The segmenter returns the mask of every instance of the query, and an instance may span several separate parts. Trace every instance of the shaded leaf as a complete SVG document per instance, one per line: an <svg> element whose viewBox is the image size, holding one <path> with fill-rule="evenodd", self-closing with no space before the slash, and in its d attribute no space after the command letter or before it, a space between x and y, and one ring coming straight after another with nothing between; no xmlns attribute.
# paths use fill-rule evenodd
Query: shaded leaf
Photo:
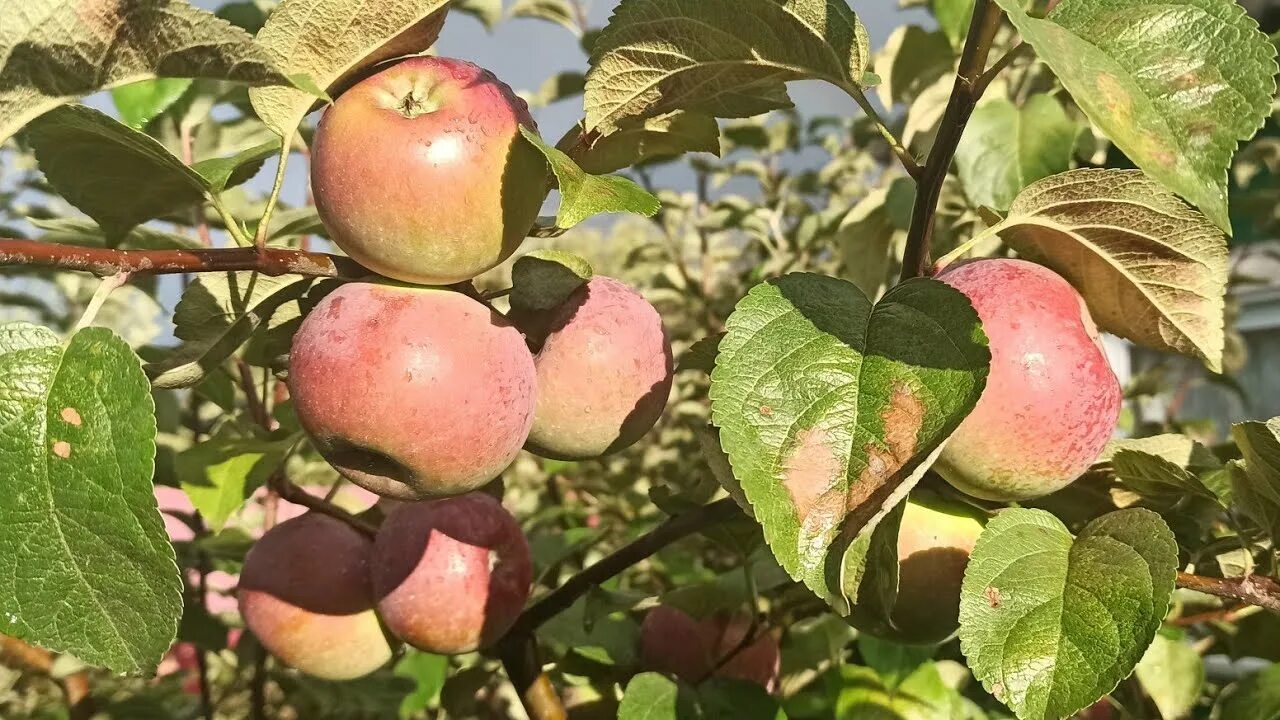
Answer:
<svg viewBox="0 0 1280 720"><path fill-rule="evenodd" d="M582 29L579 27L573 7L567 0L516 0L510 11L511 17L540 19L560 25L576 35L581 35Z"/></svg>
<svg viewBox="0 0 1280 720"><path fill-rule="evenodd" d="M586 173L561 151L548 145L533 131L522 125L521 134L546 157L558 181L561 199L555 222L557 228L568 229L597 214L623 212L652 216L661 208L658 199L627 178L610 175L599 176Z"/></svg>
<svg viewBox="0 0 1280 720"><path fill-rule="evenodd" d="M899 103L909 103L919 96L925 89L945 75L951 75L954 58L951 44L942 32L926 30L916 25L903 25L894 30L875 59L876 72L884 81L875 89L886 108Z"/></svg>
<svg viewBox="0 0 1280 720"><path fill-rule="evenodd" d="M280 141L271 141L246 149L228 158L213 158L196 163L190 168L203 178L210 192L219 193L226 189L246 182L259 172L266 159L279 154L281 146Z"/></svg>
<svg viewBox="0 0 1280 720"><path fill-rule="evenodd" d="M696 698L691 689L671 679L657 673L648 672L635 675L627 684L618 711L618 720L692 720L699 717Z"/></svg>
<svg viewBox="0 0 1280 720"><path fill-rule="evenodd" d="M192 84L192 80L188 78L156 78L132 83L114 88L111 93L113 101L122 122L135 129L141 130L154 119L178 101Z"/></svg>
<svg viewBox="0 0 1280 720"><path fill-rule="evenodd" d="M181 609L182 583L152 490L156 427L153 402L136 354L119 338L101 327L77 331L65 343L49 330L23 323L0 326L0 416L6 429L0 439L0 484L0 623L5 633L121 673L152 671L176 635Z"/></svg>
<svg viewBox="0 0 1280 720"><path fill-rule="evenodd" d="M470 15L480 21L490 31L503 17L503 5L502 0L453 0L450 10Z"/></svg>
<svg viewBox="0 0 1280 720"><path fill-rule="evenodd" d="M1184 631L1173 628L1167 628L1160 631L1136 668L1136 676L1142 687L1155 703L1163 720L1177 720L1188 715L1199 698L1205 678L1204 663L1199 653L1193 648Z"/></svg>
<svg viewBox="0 0 1280 720"><path fill-rule="evenodd" d="M987 102L976 109L957 148L955 159L959 176L972 203L1006 211L1022 189L1033 182L1069 169L1076 137L1081 129L1067 115L1061 104L1052 95L1033 95L1021 108L1004 99Z"/></svg>
<svg viewBox="0 0 1280 720"><path fill-rule="evenodd" d="M512 287L510 301L513 311L524 312L551 310L563 304L575 290L591 279L593 272L591 265L583 258L573 253L554 250L535 250L519 258L514 264L512 270Z"/></svg>
<svg viewBox="0 0 1280 720"><path fill-rule="evenodd" d="M1051 267L1074 285L1087 301L1092 317L1102 329L1151 348L1199 357L1213 371L1221 371L1224 343L1224 299L1228 272L1226 239L1216 227L1139 171L1086 169L1055 175L1030 185L1015 200L1006 219L996 227L1001 238L1021 254Z"/></svg>
<svg viewBox="0 0 1280 720"><path fill-rule="evenodd" d="M1280 716L1280 663L1276 663L1248 676L1226 689L1219 698L1215 708L1215 720L1274 720Z"/></svg>
<svg viewBox="0 0 1280 720"><path fill-rule="evenodd" d="M720 131L714 117L688 112L675 112L669 114L628 123L622 128L584 144L580 142L581 126L576 128L558 145L587 172L598 174L611 172L637 164L674 158L689 152L704 152L721 155Z"/></svg>

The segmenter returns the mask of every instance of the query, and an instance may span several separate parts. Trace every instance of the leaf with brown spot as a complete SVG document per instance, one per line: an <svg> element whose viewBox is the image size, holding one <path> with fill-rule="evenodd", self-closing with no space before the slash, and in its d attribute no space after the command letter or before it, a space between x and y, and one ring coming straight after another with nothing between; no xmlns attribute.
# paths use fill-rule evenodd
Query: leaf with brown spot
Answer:
<svg viewBox="0 0 1280 720"><path fill-rule="evenodd" d="M964 296L940 282L924 279L911 280L892 289L875 306L853 283L812 274L793 274L756 286L740 303L728 321L712 377L712 415L733 470L781 566L845 615L857 596L865 556L879 557L883 548L867 547L868 532L904 497L982 393L990 358L977 316Z"/></svg>

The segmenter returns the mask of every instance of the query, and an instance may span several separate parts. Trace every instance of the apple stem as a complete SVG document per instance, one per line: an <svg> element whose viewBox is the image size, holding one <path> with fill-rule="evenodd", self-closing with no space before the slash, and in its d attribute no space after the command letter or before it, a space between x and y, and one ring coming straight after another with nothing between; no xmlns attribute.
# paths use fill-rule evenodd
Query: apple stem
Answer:
<svg viewBox="0 0 1280 720"><path fill-rule="evenodd" d="M953 86L938 132L923 169L917 177L917 189L904 253L901 280L928 275L930 250L938 203L960 139L976 105L986 87L1004 65L998 62L990 74L985 71L991 47L1003 17L1001 9L989 0L976 0L970 25Z"/></svg>

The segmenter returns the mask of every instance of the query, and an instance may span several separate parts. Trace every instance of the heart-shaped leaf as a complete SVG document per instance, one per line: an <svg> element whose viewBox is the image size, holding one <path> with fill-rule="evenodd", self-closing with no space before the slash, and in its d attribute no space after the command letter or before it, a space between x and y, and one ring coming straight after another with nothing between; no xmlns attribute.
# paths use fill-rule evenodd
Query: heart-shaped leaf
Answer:
<svg viewBox="0 0 1280 720"><path fill-rule="evenodd" d="M1015 200L1006 219L995 228L1002 238L1021 254L1049 266L1070 281L1084 297L1094 320L1105 330L1145 346L1200 357L1211 370L1221 371L1224 345L1224 299L1228 274L1226 238L1213 224L1137 170L1082 169L1051 176L1029 186Z"/></svg>
<svg viewBox="0 0 1280 720"><path fill-rule="evenodd" d="M843 280L809 274L792 274L754 287L729 317L711 380L712 416L735 473L780 565L845 615L856 598L865 544L856 540L903 497L978 399L985 384L990 356L978 318L965 296L942 283L926 279L910 280L893 288L874 306L856 286Z"/></svg>
<svg viewBox="0 0 1280 720"><path fill-rule="evenodd" d="M1122 151L1149 175L1199 208L1224 232L1231 231L1227 209L1227 169L1239 141L1252 137L1269 114L1275 89L1276 49L1239 4L1230 0L1125 0L1075 0L1060 3L1046 19L1033 18L1023 10L1024 0L996 0L1022 35L1052 70L1086 114Z"/></svg>
<svg viewBox="0 0 1280 720"><path fill-rule="evenodd" d="M622 0L593 48L585 98L586 128L608 134L629 118L651 117L677 110L692 110L719 117L747 117L791 105L783 83L790 80L823 79L858 95L871 52L866 28L843 0Z"/></svg>
<svg viewBox="0 0 1280 720"><path fill-rule="evenodd" d="M974 204L1006 211L1021 190L1037 180L1068 170L1080 127L1067 115L1060 102L1050 94L1033 95L1021 108L1004 98L987 102L976 109L956 150L956 166L966 194Z"/></svg>
<svg viewBox="0 0 1280 720"><path fill-rule="evenodd" d="M184 0L137 0L105 3L98 0L23 0L20 12L10 3L0 36L0 110L0 143L16 133L25 123L60 104L111 87L155 77L208 78L258 85L288 85L290 81L246 32Z"/></svg>
<svg viewBox="0 0 1280 720"><path fill-rule="evenodd" d="M384 60L425 51L437 39L445 19L445 8L450 0L381 0L374 2L359 0L286 0L273 10L256 38L277 65L293 76L306 76L318 88L336 96L346 82L361 70ZM250 90L252 106L263 121L282 137L290 136L317 99L311 94L293 87L270 87Z"/></svg>
<svg viewBox="0 0 1280 720"><path fill-rule="evenodd" d="M568 229L597 214L626 212L651 217L661 208L659 200L629 179L614 175L592 175L582 170L563 152L545 143L537 133L522 125L520 129L523 136L546 157L557 179L561 195L561 202L555 220L556 228Z"/></svg>
<svg viewBox="0 0 1280 720"><path fill-rule="evenodd" d="M1058 518L1043 510L1011 509L1002 511L988 523L971 554L962 590L959 637L971 670L988 691L1011 708L1023 720L1063 718L1103 697L1132 672L1152 641L1167 610L1174 586L1178 560L1177 544L1170 529L1156 513L1143 509L1120 510L1095 519L1074 539Z"/></svg>
<svg viewBox="0 0 1280 720"><path fill-rule="evenodd" d="M82 329L65 342L47 329L22 323L0 326L0 412L5 429L0 439L0 583L0 625L5 633L119 672L152 671L175 637L182 608L180 575L152 491L156 428L153 400L138 358L124 341L104 328Z"/></svg>

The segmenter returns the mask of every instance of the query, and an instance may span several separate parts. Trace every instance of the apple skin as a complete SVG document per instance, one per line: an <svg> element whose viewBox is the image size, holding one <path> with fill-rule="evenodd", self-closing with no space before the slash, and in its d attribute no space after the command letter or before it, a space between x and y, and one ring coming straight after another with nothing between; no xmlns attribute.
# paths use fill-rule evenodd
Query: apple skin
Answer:
<svg viewBox="0 0 1280 720"><path fill-rule="evenodd" d="M288 380L299 419L322 455L346 478L379 495L403 501L463 494L481 486L499 475L519 453L533 420L536 380L534 362L522 335L501 316L466 295L439 289L348 283L325 297L304 320L293 341Z"/></svg>
<svg viewBox="0 0 1280 720"><path fill-rule="evenodd" d="M751 619L745 615L719 612L698 621L675 607L660 605L647 612L640 629L640 646L641 664L646 669L672 675L686 682L697 683L710 676L749 681L761 686L771 693L777 691L780 675L780 648L776 637L770 632L758 630L758 637L731 657L751 629Z"/></svg>
<svg viewBox="0 0 1280 720"><path fill-rule="evenodd" d="M542 343L536 359L539 393L527 448L540 456L564 460L578 460L601 457L627 448L644 436L660 418L669 397L673 373L673 356L661 316L640 294L616 279L596 276L577 290L551 314L543 332L530 331L530 336Z"/></svg>
<svg viewBox="0 0 1280 720"><path fill-rule="evenodd" d="M942 643L956 630L962 584L969 557L984 527L981 513L963 504L930 499L910 499L904 509L898 536L899 584L897 600L890 616L898 633L891 639L914 644Z"/></svg>
<svg viewBox="0 0 1280 720"><path fill-rule="evenodd" d="M412 57L388 66L342 93L319 121L312 147L311 181L316 208L334 242L359 263L380 274L407 282L441 286L467 280L501 263L516 250L535 221L546 192L547 164L540 152L520 136L519 125L537 129L525 103L491 73L465 61L435 57Z"/></svg>
<svg viewBox="0 0 1280 720"><path fill-rule="evenodd" d="M1094 462L1113 433L1121 410L1122 391L1106 357L1095 326L1079 293L1065 280L1043 266L1020 260L990 258L952 266L936 277L967 295L982 321L990 343L992 358L987 385L975 408L952 435L934 468L954 487L974 497L1003 502L1031 499L1052 493L1071 483Z"/></svg>
<svg viewBox="0 0 1280 720"><path fill-rule="evenodd" d="M246 625L273 656L304 673L329 680L353 679L369 674L386 663L393 653L377 617L370 573L371 541L339 520L311 512L276 526L257 541L246 556L239 583L239 606Z"/></svg>
<svg viewBox="0 0 1280 720"><path fill-rule="evenodd" d="M376 537L372 577L380 614L390 632L420 650L445 655L465 653L492 645L509 629L527 602L532 582L532 561L528 544L516 520L491 496L481 492L457 497L403 505L391 513Z"/></svg>

